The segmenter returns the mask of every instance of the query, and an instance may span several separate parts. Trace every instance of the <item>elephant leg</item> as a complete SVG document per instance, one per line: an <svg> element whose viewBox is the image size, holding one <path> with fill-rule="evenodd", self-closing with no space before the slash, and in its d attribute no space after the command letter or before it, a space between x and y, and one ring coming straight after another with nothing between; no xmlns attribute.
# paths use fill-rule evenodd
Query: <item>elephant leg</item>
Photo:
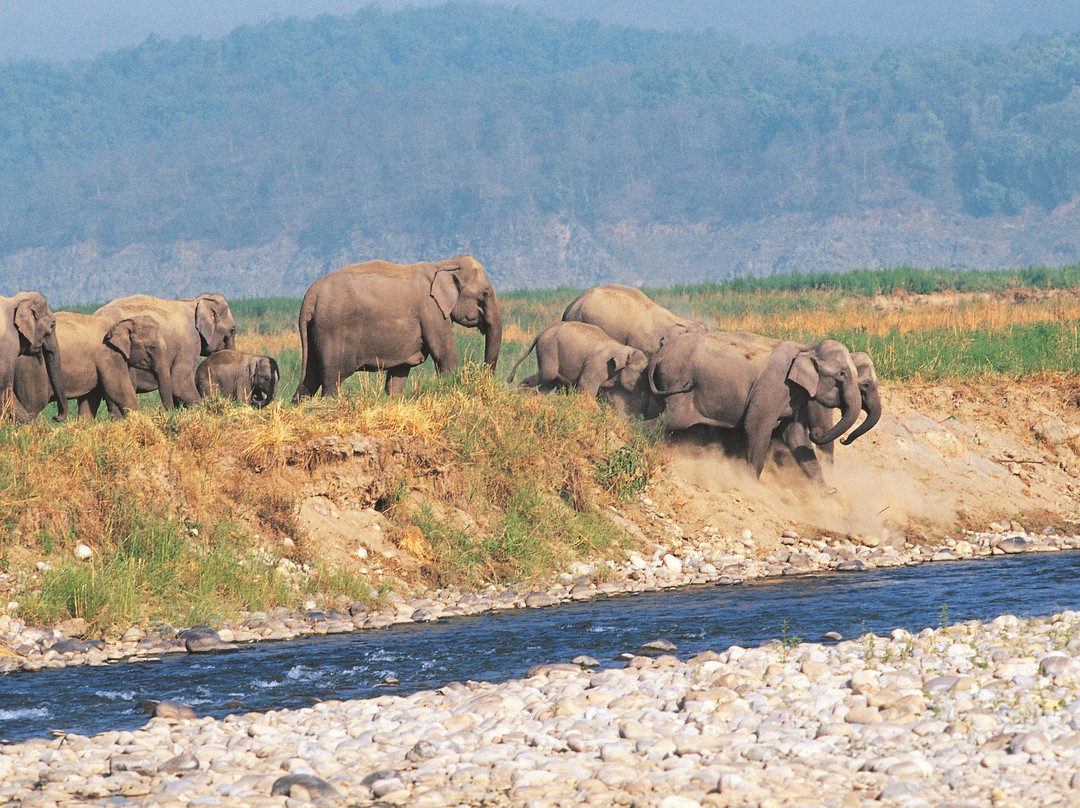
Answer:
<svg viewBox="0 0 1080 808"><path fill-rule="evenodd" d="M31 414L22 404L14 394L10 388L0 395L0 412L9 413L14 416L17 423L29 423L37 416Z"/></svg>
<svg viewBox="0 0 1080 808"><path fill-rule="evenodd" d="M115 373L102 375L101 393L97 397L97 401L104 397L110 413L114 419L124 418L128 412L137 409L137 400L135 391L125 368ZM94 408L96 413L98 405L95 401Z"/></svg>
<svg viewBox="0 0 1080 808"><path fill-rule="evenodd" d="M823 488L825 488L825 483L820 463L818 459L805 424L795 419L782 428L782 439L785 445L789 448L800 468L805 475Z"/></svg>
<svg viewBox="0 0 1080 808"><path fill-rule="evenodd" d="M101 395L95 392L90 393L77 399L78 405L78 415L80 419L94 420L101 401Z"/></svg>
<svg viewBox="0 0 1080 808"><path fill-rule="evenodd" d="M601 387L610 387L607 371L607 362L601 363L587 362L584 367L582 374L577 383L578 387L586 392L592 397L596 397L599 393Z"/></svg>
<svg viewBox="0 0 1080 808"><path fill-rule="evenodd" d="M403 393L406 381L412 366L404 365L386 369L386 381L385 388L386 392L389 397L394 397Z"/></svg>
<svg viewBox="0 0 1080 808"><path fill-rule="evenodd" d="M191 367L182 366L178 367L174 366L171 376L173 385L173 399L174 405L196 406L200 404L202 400L195 383L195 368L193 363Z"/></svg>

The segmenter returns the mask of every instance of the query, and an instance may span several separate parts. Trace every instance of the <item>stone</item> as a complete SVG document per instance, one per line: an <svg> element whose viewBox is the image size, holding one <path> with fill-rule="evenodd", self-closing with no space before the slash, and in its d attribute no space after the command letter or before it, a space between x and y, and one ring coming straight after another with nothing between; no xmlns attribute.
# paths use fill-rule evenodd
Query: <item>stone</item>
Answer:
<svg viewBox="0 0 1080 808"><path fill-rule="evenodd" d="M844 721L850 724L874 724L881 723L883 719L880 712L876 709L871 707L854 707L844 717Z"/></svg>
<svg viewBox="0 0 1080 808"><path fill-rule="evenodd" d="M178 638L183 640L187 653L207 653L219 651L230 651L235 650L235 646L225 643L216 630L199 626L179 633Z"/></svg>
<svg viewBox="0 0 1080 808"><path fill-rule="evenodd" d="M645 643L641 646L640 651L646 654L661 654L674 653L678 648L671 642L663 638L658 638Z"/></svg>
<svg viewBox="0 0 1080 808"><path fill-rule="evenodd" d="M144 707L153 717L170 719L175 720L193 720L197 718L195 711L190 705L170 700L156 701L144 702Z"/></svg>
<svg viewBox="0 0 1080 808"><path fill-rule="evenodd" d="M535 591L526 596L525 601L525 606L529 608L541 608L553 606L558 604L558 600L547 592L539 591Z"/></svg>
<svg viewBox="0 0 1080 808"><path fill-rule="evenodd" d="M338 799L341 795L339 791L326 781L312 774L296 773L281 777L274 781L271 790L271 796L279 796L294 797L311 801L315 801L327 799Z"/></svg>
<svg viewBox="0 0 1080 808"><path fill-rule="evenodd" d="M996 547L1007 554L1021 553L1027 551L1030 547L1032 543L1022 536L1012 536L1002 540Z"/></svg>
<svg viewBox="0 0 1080 808"><path fill-rule="evenodd" d="M162 773L178 774L199 769L199 762L197 758L190 753L183 753L167 760L159 767L158 771Z"/></svg>

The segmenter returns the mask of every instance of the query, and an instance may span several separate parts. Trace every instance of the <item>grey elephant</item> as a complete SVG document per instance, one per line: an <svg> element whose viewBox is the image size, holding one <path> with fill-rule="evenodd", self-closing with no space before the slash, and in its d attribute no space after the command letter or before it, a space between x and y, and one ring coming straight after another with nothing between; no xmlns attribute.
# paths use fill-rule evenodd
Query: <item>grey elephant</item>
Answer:
<svg viewBox="0 0 1080 808"><path fill-rule="evenodd" d="M581 322L559 322L545 328L532 342L513 367L507 381L512 382L518 367L532 351L536 350L538 371L521 381L521 387L537 388L546 391L559 386L571 386L579 388L595 398L603 389L616 408L625 414L635 409L634 400L647 394L644 373L648 366L648 359L643 352L615 340L598 327Z"/></svg>
<svg viewBox="0 0 1080 808"><path fill-rule="evenodd" d="M882 406L876 373L871 357L865 351L855 351L850 354L856 368L862 409L866 414L865 419L840 442L846 446L873 428L878 422L882 414ZM808 424L811 430L815 430L820 433L826 433L833 425L833 411L813 401L809 401L807 408ZM834 448L834 442L828 442L816 447L827 459L832 460Z"/></svg>
<svg viewBox="0 0 1080 808"><path fill-rule="evenodd" d="M477 328L485 335L485 363L494 370L501 345L502 320L495 292L478 260L465 254L450 260L402 265L379 261L349 265L316 280L304 295L299 317L302 358L301 380L293 397L294 403L321 390L325 396L337 395L341 381L358 371L386 372L386 390L389 395L401 394L410 370L432 356L437 373L454 372L459 361L451 323Z"/></svg>
<svg viewBox="0 0 1080 808"><path fill-rule="evenodd" d="M664 426L669 433L701 424L742 431L746 438L746 460L757 476L761 474L774 430L779 429L782 438L807 476L823 484L822 474L812 445L831 443L850 429L860 416L861 400L855 365L847 348L837 341L828 339L809 347L745 332L711 332L704 334L687 333L668 338L651 362L647 375L651 389L661 392L692 385L690 392L673 394L667 400ZM806 406L809 401L841 410L841 421L827 431L811 430L807 423ZM645 423L652 427L658 419Z"/></svg>
<svg viewBox="0 0 1080 808"><path fill-rule="evenodd" d="M658 351L666 335L684 332L705 333L705 326L700 322L681 317L653 301L637 288L620 285L604 285L586 290L567 306L561 320L588 323L604 330L609 336L626 345L639 349L651 358Z"/></svg>
<svg viewBox="0 0 1080 808"><path fill-rule="evenodd" d="M66 396L77 400L80 417L93 419L103 399L114 418L120 418L137 407L135 390L129 369L140 369L155 374L163 373L165 347L157 322L144 315L115 322L108 317L59 311L56 315L56 336L59 347ZM45 362L39 357L25 356L18 359L14 383L16 396L30 414L36 415L51 401L60 402L50 389Z"/></svg>
<svg viewBox="0 0 1080 808"><path fill-rule="evenodd" d="M58 402L58 411L53 420L64 420L68 412L68 404L64 386L61 355L55 332L56 318L43 295L35 291L17 293L11 297L0 297L0 412L11 413L20 421L29 421L32 417L14 394L14 381L17 361L20 356L40 357L44 365L49 385Z"/></svg>
<svg viewBox="0 0 1080 808"><path fill-rule="evenodd" d="M116 320L143 315L157 321L165 347L165 355L158 374L140 369L130 370L136 391L140 393L159 390L163 406L169 411L178 404L195 405L202 401L194 380L200 356L207 356L219 350L234 348L237 325L225 298L215 294L204 294L192 299L170 300L144 295L137 295L114 300L98 309L95 313Z"/></svg>
<svg viewBox="0 0 1080 808"><path fill-rule="evenodd" d="M231 398L244 405L250 405L256 408L264 407L274 399L280 374L276 360L272 357L250 354L236 350L226 349L214 353L202 361L196 372L196 385L201 397L221 396Z"/></svg>

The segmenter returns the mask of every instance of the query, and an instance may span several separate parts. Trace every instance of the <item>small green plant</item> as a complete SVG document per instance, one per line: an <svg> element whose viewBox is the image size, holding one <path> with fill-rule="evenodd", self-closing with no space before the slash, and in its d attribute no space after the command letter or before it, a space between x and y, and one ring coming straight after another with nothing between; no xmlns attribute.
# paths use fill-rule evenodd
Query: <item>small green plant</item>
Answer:
<svg viewBox="0 0 1080 808"><path fill-rule="evenodd" d="M943 601L940 606L939 615L939 627L943 629L949 627L949 611L947 602Z"/></svg>
<svg viewBox="0 0 1080 808"><path fill-rule="evenodd" d="M790 632L791 626L790 622L787 618L783 618L780 625L781 629L781 661L787 662L791 652L803 641L801 636Z"/></svg>
<svg viewBox="0 0 1080 808"><path fill-rule="evenodd" d="M645 489L648 482L648 463L639 446L631 444L617 448L596 465L596 481L609 493L623 500L628 500Z"/></svg>

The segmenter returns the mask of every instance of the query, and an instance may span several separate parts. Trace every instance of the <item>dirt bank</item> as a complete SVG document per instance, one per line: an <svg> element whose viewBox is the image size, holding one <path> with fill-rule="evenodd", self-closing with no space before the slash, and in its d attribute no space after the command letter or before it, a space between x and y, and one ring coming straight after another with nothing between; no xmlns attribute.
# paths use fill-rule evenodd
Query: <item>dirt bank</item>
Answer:
<svg viewBox="0 0 1080 808"><path fill-rule="evenodd" d="M778 445L760 480L754 480L740 461L725 458L724 446L698 434L675 442L664 451L664 464L651 477L644 501L615 505L643 544L678 545L683 538L713 538L719 543L744 540L748 530L753 550L763 554L777 545L787 530L806 538L875 538L919 544L1005 522L1037 532L1048 526L1073 531L1080 513L1080 382L1059 381L1020 385L885 387L885 413L879 426L850 446L836 446L835 462L824 471L832 493L823 498L804 478ZM423 559L422 544L388 540L389 525L375 507L377 498L387 496L388 480L380 482L378 452L368 445L337 464L325 463L304 482L299 521L312 553L366 572L416 570ZM452 469L431 469L409 496L431 503L426 491L440 475L453 475ZM465 527L471 523L470 514L459 510L450 515Z"/></svg>

